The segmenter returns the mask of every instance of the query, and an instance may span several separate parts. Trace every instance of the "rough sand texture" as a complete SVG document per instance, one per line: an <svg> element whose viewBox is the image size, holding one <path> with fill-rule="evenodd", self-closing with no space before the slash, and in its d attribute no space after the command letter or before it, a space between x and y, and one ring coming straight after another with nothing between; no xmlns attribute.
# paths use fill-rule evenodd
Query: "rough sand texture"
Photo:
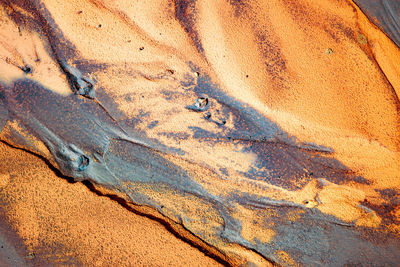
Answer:
<svg viewBox="0 0 400 267"><path fill-rule="evenodd" d="M392 20L391 32L384 33L351 1L342 0L198 1L128 1L76 0L68 2L57 0L2 1L0 32L0 140L39 155L63 175L85 183L99 194L106 194L164 223L195 246L201 247L214 257L233 265L248 264L312 265L395 264L400 261L400 214L399 203L400 181L400 48L396 46L397 20ZM36 232L46 237L53 227L44 227ZM76 228L60 224L67 231L73 235ZM38 187L45 186L36 180L29 182ZM17 232L30 232L16 224ZM84 187L80 184L65 184L66 187Z"/></svg>
<svg viewBox="0 0 400 267"><path fill-rule="evenodd" d="M33 155L0 143L0 157L2 164L0 175L0 199L1 205L0 212L4 218L24 241L25 250L19 249L18 253L26 253L21 255L16 254L31 266L64 264L104 266L117 265L131 266L135 265L158 266L218 266L217 262L206 256L197 249L179 239L166 230L164 226L152 220L129 211L116 202L106 197L101 197L92 192L82 183L70 183L54 174L44 162ZM3 246L0 255L16 257L8 252L3 254ZM10 245L18 246L18 242Z"/></svg>

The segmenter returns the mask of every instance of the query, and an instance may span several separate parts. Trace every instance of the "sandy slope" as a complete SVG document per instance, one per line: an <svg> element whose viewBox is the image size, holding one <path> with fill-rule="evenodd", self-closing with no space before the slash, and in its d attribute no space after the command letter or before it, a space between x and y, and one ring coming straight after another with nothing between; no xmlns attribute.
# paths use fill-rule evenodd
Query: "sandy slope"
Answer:
<svg viewBox="0 0 400 267"><path fill-rule="evenodd" d="M1 140L41 155L65 175L106 187L127 201L151 207L147 212L169 222L180 235L191 233L197 237L190 240L216 256L235 264L250 262L261 265L271 261L281 264L301 263L307 265L315 263L336 265L387 261L388 265L398 260L400 218L398 197L400 190L400 50L379 28L372 24L352 1L339 0L265 1L119 1L35 1L18 1L2 6L0 30L0 92L5 104L0 109ZM127 235L116 220L105 221L99 237L112 239ZM69 216L75 227L62 223L63 216L56 214L57 227L75 237L81 236L76 227L79 215ZM93 253L61 237L57 242L80 250L81 262L88 262ZM18 178L27 180L26 185L42 191L40 179L53 175L43 170L44 176L33 180L29 174ZM54 187L68 191L75 187L88 190L80 184L69 184L52 176ZM33 223L34 234L52 239L53 235ZM27 226L16 223L17 232L28 236ZM110 251L116 247L111 246L106 262L122 259ZM172 242L179 242L164 232L156 237ZM103 213L123 212L121 207L109 207ZM196 101L208 101L205 110L196 108ZM122 235L108 234L108 229L120 230ZM24 240L42 246L36 238ZM173 254L168 260L185 260ZM86 220L104 220L94 215ZM100 198L87 192L94 202ZM55 200L62 202L62 195Z"/></svg>
<svg viewBox="0 0 400 267"><path fill-rule="evenodd" d="M0 157L2 164L0 175L0 199L1 205L0 212L5 220L3 224L8 222L24 242L22 247L15 239L11 239L10 246L16 246L18 253L12 254L7 251L3 254L5 243L3 239L0 240L2 247L0 257L12 257L6 262L11 266L15 264L14 260L24 261L30 265L45 265L70 264L102 266L117 265L130 266L134 265L159 266L215 266L219 264L196 249L172 234L162 225L146 217L138 215L124 208L116 202L106 197L101 197L90 191L87 187L80 183L70 183L66 180L59 177L46 165L44 161L26 152L12 148L0 142ZM1 237L12 237L12 232L9 228Z"/></svg>

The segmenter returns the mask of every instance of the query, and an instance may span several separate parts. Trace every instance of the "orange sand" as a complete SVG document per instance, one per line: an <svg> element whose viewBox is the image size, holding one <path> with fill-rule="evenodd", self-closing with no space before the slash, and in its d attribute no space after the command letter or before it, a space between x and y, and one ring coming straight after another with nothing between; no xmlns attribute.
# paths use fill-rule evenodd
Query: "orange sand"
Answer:
<svg viewBox="0 0 400 267"><path fill-rule="evenodd" d="M194 179L210 192L223 195L236 190L306 205L344 221L371 228L379 227L382 220L375 212L369 213L358 206L364 199L377 206L386 202L376 191L386 189L400 190L400 105L398 96L400 91L400 49L372 24L351 1L339 0L294 0L248 1L235 7L230 1L199 0L186 12L195 19L192 31L187 34L175 16L175 4L168 1L128 1L76 0L71 2L47 0L43 1L66 38L74 44L78 55L86 59L111 64L106 68L92 73L108 95L113 98L126 118L133 119L143 112L149 114L135 126L165 145L178 147L186 152L184 160L166 157L192 174ZM160 225L125 211L115 203L92 194L81 184L71 184L59 179L30 155L12 150L20 162L26 156L41 171L34 175L31 164L12 171L20 173L15 177L1 176L0 184L9 183L4 189L11 195L9 218L19 233L33 250L47 242L68 246L83 263L94 262L127 263L136 257L127 257L125 262L122 255L137 255L143 263L161 263L165 260L192 263L191 259L210 260L194 249L169 235ZM242 151L243 146L235 143L208 144L195 139L188 127L193 125L217 134L224 134L222 129L204 120L202 114L187 111L182 103L190 104L198 97L189 89L179 83L189 77L197 80L198 76L186 63L191 61L200 68L199 75L206 74L228 94L248 104L276 122L286 131L301 140L331 147L336 152L331 156L369 181L369 185L347 182L342 185L329 183L321 189L314 179L299 191L288 191L261 181L249 183L240 173L248 171L255 164L256 154ZM4 18L0 30L0 37L11 36L10 40L0 39L0 55L9 57L18 64L19 57L34 61L33 45L40 51L48 44L28 29L19 37L16 26ZM28 77L46 85L49 89L64 95L68 94L68 88L51 58L43 51L45 60L38 65L40 72ZM242 234L252 241L261 232L266 243L276 235L274 231L260 225L257 215L239 206L235 215L244 225ZM197 215L196 208L201 202L170 196L168 190L159 196L150 188L144 187L137 189L146 194L152 194L169 209L185 208ZM2 81L8 82L22 76L22 72L11 64L6 64L2 57L0 64ZM159 242L178 242L194 255L182 257L175 249L168 250L170 257L161 259L164 254ZM212 243L226 252L247 257L256 257L247 250L226 244ZM150 251L139 246L140 242L129 242L138 236L152 243L155 248ZM162 134L167 131L177 134L189 133L189 138L183 141ZM290 264L294 262L286 251L277 251L275 256ZM212 171L227 168L230 180L222 180ZM162 94L165 89L181 94L168 102ZM115 242L115 246L103 246L104 256L98 256L101 242ZM12 128L21 132L17 123L9 122L3 134ZM386 230L399 233L399 225L385 225ZM85 209L88 223L83 223L78 213ZM139 236L135 227L143 226L145 220L148 225ZM226 128L234 128L233 118L229 117L226 122ZM195 231L202 226L195 223L184 226ZM57 226L55 233L49 233L49 222ZM46 156L45 148L37 147L37 153ZM300 214L289 214L287 218L295 221ZM150 130L147 125L156 120L160 122ZM194 37L195 31L201 41L201 50ZM96 229L93 236L84 235L91 229ZM400 219L398 208L391 216ZM34 212L25 206L41 207ZM119 218L128 219L132 220L124 225ZM97 220L103 221L103 226L94 225ZM97 244L94 251L88 243ZM106 206L92 210L101 203ZM2 171L12 165L2 165ZM116 252L122 248L127 248L126 252ZM47 81L47 75L56 77ZM197 162L196 166L187 162ZM107 215L115 212L115 217ZM68 238L62 235L66 231ZM18 196L26 202L19 201Z"/></svg>
<svg viewBox="0 0 400 267"><path fill-rule="evenodd" d="M0 159L2 166L0 173L0 193L1 211L5 213L7 219L26 245L28 254L20 256L28 258L28 263L44 265L77 264L100 266L120 265L129 266L135 265L158 266L216 266L220 264L206 256L197 249L179 239L168 231L164 226L146 217L134 214L109 198L98 196L81 183L71 183L55 175L42 160L26 152L9 147L0 142Z"/></svg>

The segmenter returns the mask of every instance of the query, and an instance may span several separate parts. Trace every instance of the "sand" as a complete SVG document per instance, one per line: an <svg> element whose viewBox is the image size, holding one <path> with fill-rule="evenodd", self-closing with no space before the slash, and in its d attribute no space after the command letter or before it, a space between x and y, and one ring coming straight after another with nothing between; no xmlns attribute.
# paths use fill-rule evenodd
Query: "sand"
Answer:
<svg viewBox="0 0 400 267"><path fill-rule="evenodd" d="M196 248L183 241L169 232L163 225L144 216L138 215L128 210L109 198L99 196L81 183L71 183L59 177L40 159L31 154L0 143L0 157L2 162L0 196L1 207L0 212L4 219L1 225L8 224L12 227L2 236L13 236L13 230L23 241L23 245L11 238L11 246L16 246L18 253L12 254L1 249L2 256L10 256L33 266L44 265L89 265L100 266L118 265L130 266L134 265L159 266L219 266L218 262L206 256ZM4 241L0 240L3 247Z"/></svg>
<svg viewBox="0 0 400 267"><path fill-rule="evenodd" d="M39 159L31 168L18 163L16 178L6 171L0 180L9 196L21 191L24 196L7 203L9 221L29 249L33 249L38 261L78 258L78 263L119 264L174 264L204 260L206 265L216 263L197 250L199 246L210 255L232 265L248 264L265 265L273 263L282 265L309 264L392 264L398 261L400 218L398 197L400 190L400 49L391 38L395 32L386 34L367 17L355 3L346 0L258 1L126 1L76 0L72 2L43 0L2 4L0 31L0 95L4 101L0 109L0 140L30 151L58 170L58 175L88 183L70 183L60 178ZM108 198L117 198L151 218L169 225L169 230L184 238L191 246L177 238L157 223ZM145 239L154 249L136 246L141 242L129 242L133 235ZM33 155L7 148L20 157L36 161ZM129 232L145 222L141 235ZM186 252L178 253L174 244L164 242L178 242ZM81 224L80 210L85 210L87 224ZM207 99L206 106L196 107L200 99ZM166 247L170 251L167 259L161 258ZM90 237L82 234L97 226ZM96 200L107 205L97 210ZM40 166L40 175L32 173ZM96 243L92 252L89 243ZM77 208L69 211L68 204Z"/></svg>

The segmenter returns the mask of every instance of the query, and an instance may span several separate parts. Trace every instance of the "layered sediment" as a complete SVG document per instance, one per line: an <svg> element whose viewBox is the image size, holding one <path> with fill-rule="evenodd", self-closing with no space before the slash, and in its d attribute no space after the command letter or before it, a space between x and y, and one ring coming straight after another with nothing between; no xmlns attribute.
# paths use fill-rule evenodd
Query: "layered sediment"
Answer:
<svg viewBox="0 0 400 267"><path fill-rule="evenodd" d="M400 51L398 46L399 10L395 1L381 2L386 13L377 13L364 1L223 1L85 1L1 1L0 42L0 140L14 151L19 148L38 156L55 169L46 172L42 162L40 175L13 176L11 167L3 164L0 170L13 189L4 188L5 195L13 193L23 179L40 192L42 177L50 175L56 188L76 187L84 191L82 183L62 184L54 179L54 174L83 183L99 197L106 195L129 211L142 214L163 223L171 231L218 261L225 264L296 265L397 264L400 256L400 211L399 207L400 163ZM29 224L15 223L15 227L32 249L44 247L52 226L48 225L29 235ZM14 214L20 214L22 208L14 202L7 204ZM58 223L77 240L75 228ZM100 236L115 236L119 234L99 229ZM60 238L56 241L65 246L69 240ZM107 210L120 209L107 202ZM200 258L188 247L185 252ZM167 236L160 227L157 236ZM386 21L388 13L394 18ZM94 221L96 216L84 219Z"/></svg>

